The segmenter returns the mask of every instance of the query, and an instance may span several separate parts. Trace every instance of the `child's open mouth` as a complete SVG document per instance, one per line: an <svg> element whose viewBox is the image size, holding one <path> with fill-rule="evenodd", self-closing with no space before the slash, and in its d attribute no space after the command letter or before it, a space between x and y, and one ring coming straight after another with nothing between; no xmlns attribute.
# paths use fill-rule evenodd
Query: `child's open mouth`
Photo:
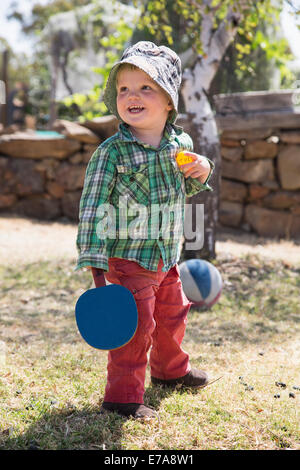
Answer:
<svg viewBox="0 0 300 470"><path fill-rule="evenodd" d="M128 109L130 113L137 114L143 111L145 107L139 106L133 105L135 106L130 106Z"/></svg>

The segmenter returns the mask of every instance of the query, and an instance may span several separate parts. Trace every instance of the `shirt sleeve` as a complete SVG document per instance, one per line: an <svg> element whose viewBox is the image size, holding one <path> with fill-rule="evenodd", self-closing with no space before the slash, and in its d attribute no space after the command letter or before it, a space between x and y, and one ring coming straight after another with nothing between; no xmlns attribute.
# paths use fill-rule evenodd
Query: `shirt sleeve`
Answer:
<svg viewBox="0 0 300 470"><path fill-rule="evenodd" d="M189 177L185 179L185 189L187 197L190 197L204 190L209 191L213 191L213 190L210 185L209 187L208 181L209 181L215 166L213 162L209 159L206 157L210 165L210 172L205 182L201 183L200 181L195 178Z"/></svg>
<svg viewBox="0 0 300 470"><path fill-rule="evenodd" d="M79 208L79 222L76 243L78 254L78 259L75 271L84 267L90 266L102 269L108 272L108 259L106 251L106 238L99 234L97 227L99 222L103 216L102 211L99 210L102 204L107 204L116 180L116 161L111 151L110 153L108 148L101 148L101 145L93 154L87 168Z"/></svg>

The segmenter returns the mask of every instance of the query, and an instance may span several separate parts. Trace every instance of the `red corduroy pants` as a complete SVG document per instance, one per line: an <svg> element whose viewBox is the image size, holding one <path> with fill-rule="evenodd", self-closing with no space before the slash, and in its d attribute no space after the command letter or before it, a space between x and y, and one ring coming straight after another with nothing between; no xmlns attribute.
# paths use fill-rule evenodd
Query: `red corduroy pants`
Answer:
<svg viewBox="0 0 300 470"><path fill-rule="evenodd" d="M105 402L126 403L142 403L145 389L145 377L149 351L149 358L151 375L158 378L167 379L182 377L190 371L189 355L182 349L181 344L184 336L188 312L191 305L183 292L177 264L167 272L162 272L163 262L159 262L157 272L149 271L133 261L117 258L109 258L109 272L105 274L106 279L111 283L121 284L130 290L134 295L138 311L138 325L137 330L132 340L124 346L108 353L107 378L104 400Z"/></svg>

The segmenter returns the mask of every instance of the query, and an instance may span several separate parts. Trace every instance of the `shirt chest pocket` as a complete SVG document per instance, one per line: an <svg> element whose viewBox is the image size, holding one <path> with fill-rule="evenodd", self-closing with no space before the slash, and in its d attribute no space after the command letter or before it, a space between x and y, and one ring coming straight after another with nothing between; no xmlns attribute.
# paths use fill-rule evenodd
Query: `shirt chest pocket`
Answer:
<svg viewBox="0 0 300 470"><path fill-rule="evenodd" d="M127 166L121 165L117 167L118 174L114 193L117 198L121 196L127 198L127 205L134 204L142 204L147 205L149 202L149 187L148 164L141 164L137 166Z"/></svg>

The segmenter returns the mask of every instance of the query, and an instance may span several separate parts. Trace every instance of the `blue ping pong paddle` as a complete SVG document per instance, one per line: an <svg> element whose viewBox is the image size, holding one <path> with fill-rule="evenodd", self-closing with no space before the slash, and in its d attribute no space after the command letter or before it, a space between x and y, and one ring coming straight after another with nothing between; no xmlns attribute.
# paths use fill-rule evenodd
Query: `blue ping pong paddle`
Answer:
<svg viewBox="0 0 300 470"><path fill-rule="evenodd" d="M90 289L85 292L78 298L75 308L75 314L77 326L80 333L84 340L91 346L97 349L104 350L112 350L120 348L129 342L133 337L137 329L138 317L137 308L134 297L130 291L123 286L115 284L108 284L110 285Z"/></svg>

